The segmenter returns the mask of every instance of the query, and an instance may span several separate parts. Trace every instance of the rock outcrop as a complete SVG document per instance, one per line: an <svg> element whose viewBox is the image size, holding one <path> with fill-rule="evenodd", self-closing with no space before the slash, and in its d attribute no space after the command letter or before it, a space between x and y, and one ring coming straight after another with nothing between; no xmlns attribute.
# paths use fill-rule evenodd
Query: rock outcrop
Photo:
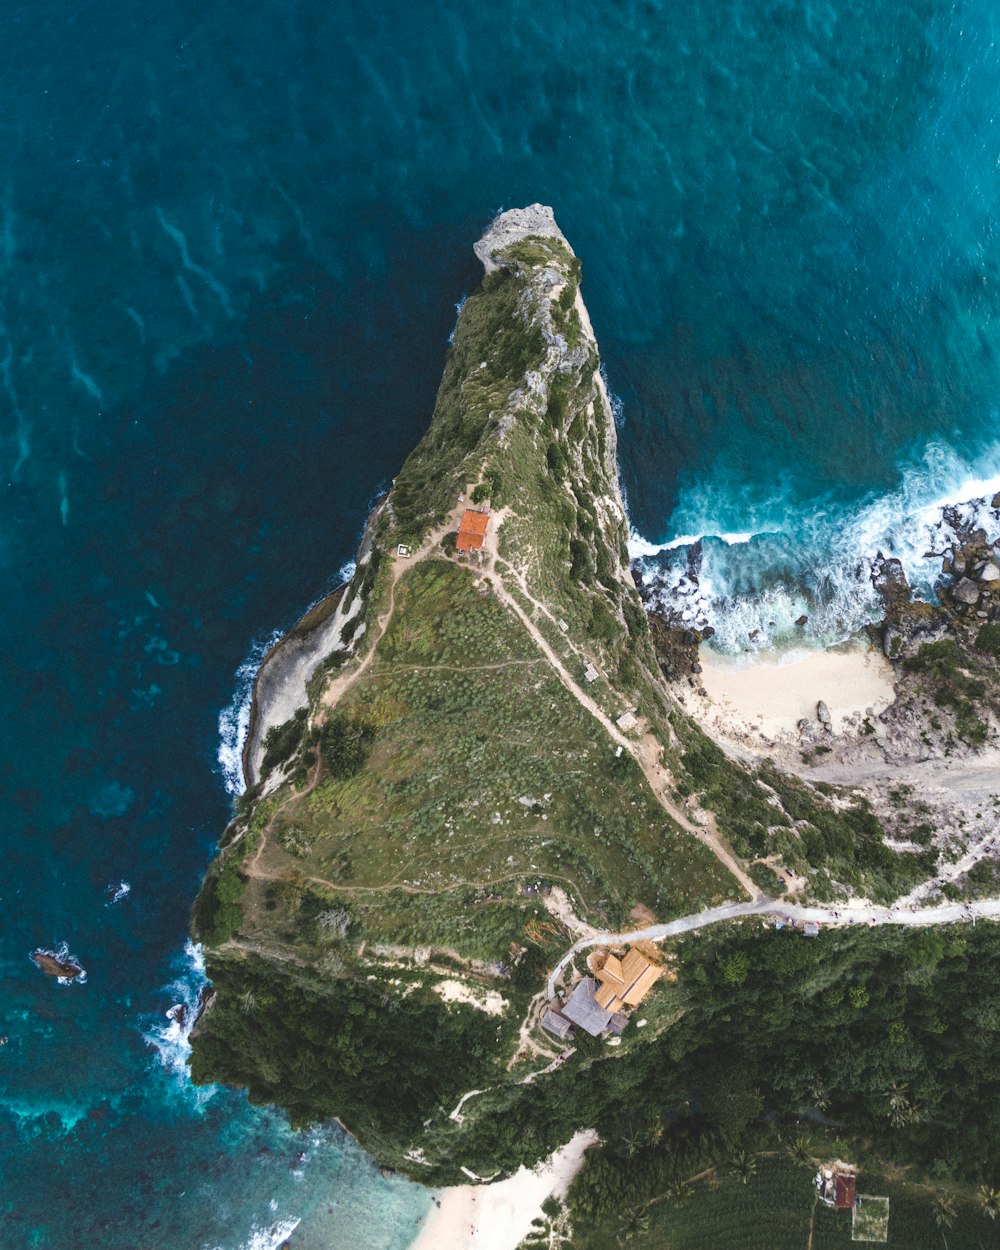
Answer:
<svg viewBox="0 0 1000 1250"><path fill-rule="evenodd" d="M83 967L67 954L39 949L31 953L31 958L38 968L47 975L62 980L74 980L84 973Z"/></svg>

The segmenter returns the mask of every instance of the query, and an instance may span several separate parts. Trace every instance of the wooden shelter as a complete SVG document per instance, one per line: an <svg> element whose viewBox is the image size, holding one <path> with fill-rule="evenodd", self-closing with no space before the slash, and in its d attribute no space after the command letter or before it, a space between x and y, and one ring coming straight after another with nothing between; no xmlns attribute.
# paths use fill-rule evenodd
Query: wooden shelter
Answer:
<svg viewBox="0 0 1000 1250"><path fill-rule="evenodd" d="M833 1178L834 1184L833 1203L835 1210L854 1209L856 1197L856 1178L854 1174L837 1172Z"/></svg>
<svg viewBox="0 0 1000 1250"><path fill-rule="evenodd" d="M600 985L595 994L595 1000L600 1007L613 1013L620 1011L623 1006L634 1007L639 1005L652 987L663 974L663 969L652 964L636 948L632 948L623 958L608 954L603 967L595 974Z"/></svg>
<svg viewBox="0 0 1000 1250"><path fill-rule="evenodd" d="M462 515L456 542L456 550L460 552L466 552L478 550L483 546L489 522L489 513L468 509Z"/></svg>

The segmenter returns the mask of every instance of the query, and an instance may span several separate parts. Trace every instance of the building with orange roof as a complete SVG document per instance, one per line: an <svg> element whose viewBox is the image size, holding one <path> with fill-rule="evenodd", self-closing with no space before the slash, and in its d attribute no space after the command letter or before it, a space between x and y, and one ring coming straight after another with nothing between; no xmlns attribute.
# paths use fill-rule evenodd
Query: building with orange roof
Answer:
<svg viewBox="0 0 1000 1250"><path fill-rule="evenodd" d="M489 513L467 509L462 516L456 542L456 550L460 552L466 552L478 550L483 546L489 522Z"/></svg>
<svg viewBox="0 0 1000 1250"><path fill-rule="evenodd" d="M608 955L602 968L595 973L600 985L595 994L595 1000L600 1007L607 1011L616 1012L625 1006L634 1007L640 1004L653 986L663 976L663 969L654 965L637 949L633 948L622 958L612 954Z"/></svg>

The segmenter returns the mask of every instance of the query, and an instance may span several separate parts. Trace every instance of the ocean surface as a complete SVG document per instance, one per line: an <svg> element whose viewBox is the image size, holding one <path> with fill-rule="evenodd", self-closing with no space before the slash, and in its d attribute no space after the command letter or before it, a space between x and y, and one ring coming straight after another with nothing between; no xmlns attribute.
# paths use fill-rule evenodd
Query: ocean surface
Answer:
<svg viewBox="0 0 1000 1250"><path fill-rule="evenodd" d="M238 1092L192 1090L185 1077L183 1033L164 1011L198 993L199 953L185 944L188 909L231 804L241 711L262 646L329 587L353 551L369 504L426 428L457 303L478 281L470 245L499 208L547 201L584 262L584 290L621 412L620 457L638 555L674 587L692 558L700 560L699 604L728 652L844 638L873 612L865 559L879 548L899 554L918 584L932 587L927 535L941 501L989 493L1000 485L995 414L1000 397L1000 49L992 0L819 2L797 0L508 2L291 0L8 1L0 10L0 656L1 865L0 1250L268 1250L290 1234L296 1250L404 1250L430 1203L426 1192L381 1174L333 1127L292 1134L277 1111L251 1108ZM86 981L61 986L34 968L30 951L65 947L86 968Z"/></svg>

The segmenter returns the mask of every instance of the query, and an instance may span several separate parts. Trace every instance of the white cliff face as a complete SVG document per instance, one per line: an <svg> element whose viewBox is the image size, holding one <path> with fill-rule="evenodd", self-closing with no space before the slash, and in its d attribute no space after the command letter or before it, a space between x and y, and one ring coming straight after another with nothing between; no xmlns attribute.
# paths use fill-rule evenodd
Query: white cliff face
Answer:
<svg viewBox="0 0 1000 1250"><path fill-rule="evenodd" d="M518 409L526 404L544 412L552 377L556 374L572 374L584 370L591 360L599 360L599 348L582 296L577 289L573 307L580 324L579 342L572 346L556 326L552 307L568 281L577 281L564 266L556 263L536 269L531 276L519 309L526 322L537 324L549 351L539 370L527 373L524 386L513 391L501 421L501 436L510 428ZM551 207L537 203L521 209L509 210L497 216L473 248L488 274L511 263L506 250L521 241L539 237L557 239L571 259L576 255L556 221ZM604 424L602 468L607 481L592 481L598 508L608 513L607 523L613 530L625 523L626 515L618 479L616 426L603 377L595 370L595 393L588 419ZM585 472L578 458L578 472Z"/></svg>
<svg viewBox="0 0 1000 1250"><path fill-rule="evenodd" d="M487 273L501 267L502 262L497 260L497 254L516 242L534 236L555 237L573 254L570 245L556 223L552 207L536 203L521 209L511 209L497 216L482 237L474 246L475 254L483 264Z"/></svg>

